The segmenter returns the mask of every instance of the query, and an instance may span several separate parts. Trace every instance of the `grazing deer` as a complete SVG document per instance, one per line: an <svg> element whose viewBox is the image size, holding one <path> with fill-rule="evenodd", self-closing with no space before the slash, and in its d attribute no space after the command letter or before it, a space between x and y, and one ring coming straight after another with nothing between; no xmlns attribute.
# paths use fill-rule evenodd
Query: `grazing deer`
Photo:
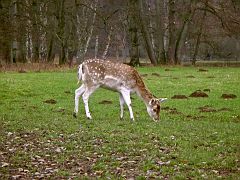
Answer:
<svg viewBox="0 0 240 180"><path fill-rule="evenodd" d="M75 109L73 115L75 118L78 112L79 97L82 96L85 108L87 118L92 119L89 109L88 100L90 96L97 88L101 87L109 89L115 91L119 92L120 108L120 118L123 119L123 107L126 102L130 113L131 120L134 120L134 117L132 109L131 104L130 94L136 92L139 97L143 100L147 108L148 114L152 117L154 121L159 120L160 106L161 102L165 101L168 98L162 98L158 99L147 89L142 79L138 73L133 67L120 63L112 62L107 60L93 59L89 59L80 64L78 70L78 80L82 81L82 85L75 91Z"/></svg>

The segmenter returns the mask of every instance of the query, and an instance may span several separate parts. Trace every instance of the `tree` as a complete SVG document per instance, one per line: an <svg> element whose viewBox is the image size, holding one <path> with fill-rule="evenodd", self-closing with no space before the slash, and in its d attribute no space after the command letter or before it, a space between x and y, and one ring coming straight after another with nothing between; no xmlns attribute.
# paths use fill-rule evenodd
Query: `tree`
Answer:
<svg viewBox="0 0 240 180"><path fill-rule="evenodd" d="M143 0L138 0L138 20L141 32L143 36L144 41L144 45L146 49L148 56L152 64L155 65L157 64L157 62L155 54L153 47L152 40L151 42L149 31L147 27L146 20L144 14L144 9Z"/></svg>
<svg viewBox="0 0 240 180"><path fill-rule="evenodd" d="M129 17L128 21L130 38L130 46L131 44L130 51L130 65L134 66L138 66L140 64L139 59L139 41L138 36L137 19L137 6L138 0L129 0L129 9L128 11Z"/></svg>
<svg viewBox="0 0 240 180"><path fill-rule="evenodd" d="M215 1L217 0L183 0L179 1L173 0L134 0L124 1L102 0L29 0L0 0L0 59L1 63L35 62L42 63L47 62L51 63L55 56L60 56L59 64L63 64L68 62L72 63L73 56L77 57L78 64L86 57L97 57L106 58L115 56L118 59L125 59L130 53L130 64L135 65L140 65L139 58L148 58L153 65L160 64L180 64L184 61L191 61L195 63L197 59L225 59L238 60L240 56L240 2L236 0Z"/></svg>
<svg viewBox="0 0 240 180"><path fill-rule="evenodd" d="M156 36L157 42L157 47L156 51L158 62L162 64L166 64L166 56L164 40L164 36L165 32L164 27L165 26L164 23L164 3L165 3L164 1L160 1L156 0L155 2L156 10L156 32L157 38Z"/></svg>

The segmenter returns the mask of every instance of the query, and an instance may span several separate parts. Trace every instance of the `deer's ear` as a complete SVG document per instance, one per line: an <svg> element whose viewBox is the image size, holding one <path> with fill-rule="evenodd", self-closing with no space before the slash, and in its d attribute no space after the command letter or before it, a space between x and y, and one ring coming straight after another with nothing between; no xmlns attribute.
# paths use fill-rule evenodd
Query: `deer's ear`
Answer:
<svg viewBox="0 0 240 180"><path fill-rule="evenodd" d="M152 98L149 102L149 105L153 105L155 103L155 99Z"/></svg>
<svg viewBox="0 0 240 180"><path fill-rule="evenodd" d="M167 99L168 98L159 98L160 103L165 102Z"/></svg>

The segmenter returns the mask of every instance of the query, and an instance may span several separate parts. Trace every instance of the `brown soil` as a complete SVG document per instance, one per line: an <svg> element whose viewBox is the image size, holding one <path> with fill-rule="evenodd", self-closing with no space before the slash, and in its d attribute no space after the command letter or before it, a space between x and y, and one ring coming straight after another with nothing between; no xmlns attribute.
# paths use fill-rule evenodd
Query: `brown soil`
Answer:
<svg viewBox="0 0 240 180"><path fill-rule="evenodd" d="M198 108L200 112L216 112L227 111L231 111L231 109L224 107L219 109L215 109L211 106L207 105L203 106Z"/></svg>
<svg viewBox="0 0 240 180"><path fill-rule="evenodd" d="M170 111L168 110L173 109L168 106L164 106L166 107L161 107L161 111L162 110Z"/></svg>
<svg viewBox="0 0 240 180"><path fill-rule="evenodd" d="M202 90L198 90L194 92L188 97L208 97L208 95L204 92L200 91Z"/></svg>
<svg viewBox="0 0 240 180"><path fill-rule="evenodd" d="M141 74L141 77L147 77L149 75L147 74Z"/></svg>
<svg viewBox="0 0 240 180"><path fill-rule="evenodd" d="M49 99L49 100L42 101L45 103L52 104L56 104L57 102L57 101L53 99Z"/></svg>
<svg viewBox="0 0 240 180"><path fill-rule="evenodd" d="M205 116L199 116L187 115L186 117L190 119L197 120L205 118Z"/></svg>
<svg viewBox="0 0 240 180"><path fill-rule="evenodd" d="M210 106L206 105L207 106L200 107L198 108L200 112L214 112L218 111Z"/></svg>
<svg viewBox="0 0 240 180"><path fill-rule="evenodd" d="M217 110L219 111L231 111L231 109L227 108L223 107L225 108L221 108Z"/></svg>
<svg viewBox="0 0 240 180"><path fill-rule="evenodd" d="M28 72L22 69L21 69L17 72L20 73L26 73Z"/></svg>
<svg viewBox="0 0 240 180"><path fill-rule="evenodd" d="M152 73L152 76L155 76L160 77L160 74L156 73Z"/></svg>
<svg viewBox="0 0 240 180"><path fill-rule="evenodd" d="M100 104L112 104L113 102L108 100L104 100L100 102L98 103Z"/></svg>
<svg viewBox="0 0 240 180"><path fill-rule="evenodd" d="M200 68L198 71L201 72L207 72L209 70Z"/></svg>
<svg viewBox="0 0 240 180"><path fill-rule="evenodd" d="M166 68L165 71L173 71L173 70Z"/></svg>
<svg viewBox="0 0 240 180"><path fill-rule="evenodd" d="M234 122L240 122L240 115L235 115L237 116L232 116L232 119L233 117Z"/></svg>
<svg viewBox="0 0 240 180"><path fill-rule="evenodd" d="M166 107L162 107L161 110L163 110L167 111L171 114L183 114L180 112L175 108L171 108L167 106Z"/></svg>
<svg viewBox="0 0 240 180"><path fill-rule="evenodd" d="M210 89L205 89L202 91L206 92L210 92Z"/></svg>
<svg viewBox="0 0 240 180"><path fill-rule="evenodd" d="M226 99L233 99L238 97L234 94L222 94L221 98Z"/></svg>
<svg viewBox="0 0 240 180"><path fill-rule="evenodd" d="M172 99L188 99L188 97L184 95L174 95L174 96L170 98Z"/></svg>
<svg viewBox="0 0 240 180"><path fill-rule="evenodd" d="M195 78L195 76L191 75L187 76L185 77L187 78Z"/></svg>
<svg viewBox="0 0 240 180"><path fill-rule="evenodd" d="M54 111L58 112L65 112L65 109L64 108L60 108Z"/></svg>

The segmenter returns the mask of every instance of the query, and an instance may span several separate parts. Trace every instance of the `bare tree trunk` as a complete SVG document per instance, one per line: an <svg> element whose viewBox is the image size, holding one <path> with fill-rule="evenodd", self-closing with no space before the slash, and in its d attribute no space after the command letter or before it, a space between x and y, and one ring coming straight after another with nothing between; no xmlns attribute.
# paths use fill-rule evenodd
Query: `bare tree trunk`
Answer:
<svg viewBox="0 0 240 180"><path fill-rule="evenodd" d="M38 24L39 26L38 15L38 8L36 0L33 0L32 3L33 15L32 13L33 19L33 27L32 25L33 31L33 61L35 62L39 62L39 58L40 42L39 44L40 40L39 34L40 34L39 28Z"/></svg>
<svg viewBox="0 0 240 180"><path fill-rule="evenodd" d="M127 37L126 33L127 34L125 30L124 32L124 36L123 34L124 38L123 36L122 47L122 61L125 62L127 57L127 53L129 50L128 45L127 47L126 37L127 39L126 35Z"/></svg>
<svg viewBox="0 0 240 180"><path fill-rule="evenodd" d="M119 59L119 46L116 46L116 58L118 62Z"/></svg>
<svg viewBox="0 0 240 180"><path fill-rule="evenodd" d="M109 33L108 32L107 43L105 49L102 56L103 59L106 59L106 56L108 52L110 46L112 33L113 30L111 26Z"/></svg>
<svg viewBox="0 0 240 180"><path fill-rule="evenodd" d="M17 23L17 10L18 12L17 5L17 0L13 0L12 2L13 6L13 9L11 14L13 17L13 27L15 28L13 32L14 32L13 35L13 40L11 46L11 61L12 63L16 63L18 61L19 57L19 43L17 39L17 28L18 30Z"/></svg>
<svg viewBox="0 0 240 180"><path fill-rule="evenodd" d="M236 61L239 61L240 59L240 36L236 38Z"/></svg>
<svg viewBox="0 0 240 180"><path fill-rule="evenodd" d="M31 33L29 29L27 29L26 38L26 46L25 44L26 48L26 58L27 62L31 63L30 62L32 61L33 55L32 39L32 37Z"/></svg>
<svg viewBox="0 0 240 180"><path fill-rule="evenodd" d="M164 27L163 16L162 18L163 11L161 14L161 12L164 8L163 9L163 4L161 3L165 3L164 2L157 0L156 1L156 19L157 35L157 45L158 47L157 52L157 56L158 62L160 62L162 64L166 64L166 57L164 45L164 28L163 25Z"/></svg>
<svg viewBox="0 0 240 180"><path fill-rule="evenodd" d="M47 56L47 62L51 62L53 59L52 53L53 47L54 37L55 36L51 35L50 40L48 47Z"/></svg>
<svg viewBox="0 0 240 180"><path fill-rule="evenodd" d="M98 0L95 0L95 1L91 3L91 6L90 11L88 7L83 7L82 12L84 14L80 15L79 12L79 5L76 1L75 4L76 6L77 28L78 48L77 46L77 59L79 62L83 61L85 55L87 51L90 41L92 37L92 34L95 23L96 17L96 12L98 4ZM90 25L88 24L89 20L89 18L92 18L92 21Z"/></svg>
<svg viewBox="0 0 240 180"><path fill-rule="evenodd" d="M167 58L169 63L172 64L174 64L174 57L176 37L175 32L176 32L175 23L175 1L173 0L169 0L168 5L168 11L169 9L168 16L168 28L169 36L168 53L167 51L168 56Z"/></svg>
<svg viewBox="0 0 240 180"><path fill-rule="evenodd" d="M98 49L99 39L98 35L96 35L95 46L95 60L98 56Z"/></svg>
<svg viewBox="0 0 240 180"><path fill-rule="evenodd" d="M151 41L153 49L153 50L155 53L156 47L155 39L153 33L153 28L152 17L151 16L145 21L148 22L149 22L149 30L150 28L149 32ZM147 1L148 11L148 12L150 15L152 10L151 7L151 2L149 1Z"/></svg>
<svg viewBox="0 0 240 180"><path fill-rule="evenodd" d="M131 45L130 52L130 65L134 66L138 66L140 64L139 59L139 42L138 37L137 20L137 16L136 12L137 8L137 0L129 0L129 29Z"/></svg>
<svg viewBox="0 0 240 180"><path fill-rule="evenodd" d="M157 63L156 57L153 49L153 44L152 44L150 36L149 31L147 28L146 21L143 14L144 14L143 2L142 0L138 0L139 12L139 23L141 31L142 34L145 42L145 44L144 44L147 51L148 56L152 64L156 65Z"/></svg>
<svg viewBox="0 0 240 180"><path fill-rule="evenodd" d="M174 57L174 62L175 64L179 64L181 63L178 56L179 50L180 49L181 49L185 41L187 34L187 32L189 27L189 23L193 17L195 12L195 8L194 10L191 9L192 1L190 1L190 5L189 10L186 15L186 19L184 19L182 26L178 34L176 42Z"/></svg>
<svg viewBox="0 0 240 180"><path fill-rule="evenodd" d="M198 52L201 38L202 33L203 29L203 27L205 20L206 14L206 10L204 10L203 15L200 21L200 26L198 31L197 38L194 50L194 52L192 60L192 64L195 65Z"/></svg>
<svg viewBox="0 0 240 180"><path fill-rule="evenodd" d="M64 31L65 25L65 12L64 10L65 0L60 0L59 4L58 17L57 16L58 22L58 31L57 36L60 42L61 47L61 51L59 60L59 64L64 64L66 61L65 44L66 44L65 29Z"/></svg>
<svg viewBox="0 0 240 180"><path fill-rule="evenodd" d="M90 28L88 35L87 40L85 44L84 55L84 57L86 53L89 45L90 39L91 41L94 26L96 18L96 12L98 0L95 0L94 9L93 17L92 21L92 25L91 23L89 30Z"/></svg>
<svg viewBox="0 0 240 180"><path fill-rule="evenodd" d="M26 38L25 42L26 52L26 59L28 63L31 63L33 56L33 49L32 34L31 29L32 31L32 24L30 20L30 16L29 12L26 12L27 19L26 26ZM26 6L30 7L31 6L28 0L25 1L26 5Z"/></svg>
<svg viewBox="0 0 240 180"><path fill-rule="evenodd" d="M46 61L47 57L47 36L46 38L47 33L43 27L47 25L47 18L45 14L46 10L47 10L47 6L41 2L40 5L39 9L40 13L40 25L41 23L40 28L40 34L39 41L40 41L39 45L40 43L39 47L40 45L39 56L41 61Z"/></svg>

